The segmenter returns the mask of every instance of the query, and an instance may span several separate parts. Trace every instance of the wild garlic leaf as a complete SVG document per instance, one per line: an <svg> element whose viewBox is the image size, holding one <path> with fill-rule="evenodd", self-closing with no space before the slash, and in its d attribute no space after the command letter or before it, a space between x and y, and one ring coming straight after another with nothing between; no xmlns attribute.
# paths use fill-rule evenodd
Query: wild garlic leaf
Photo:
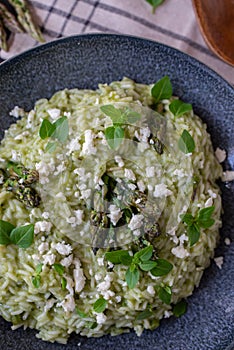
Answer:
<svg viewBox="0 0 234 350"><path fill-rule="evenodd" d="M153 13L155 12L156 8L162 4L165 0L146 0L151 6L152 4L152 9Z"/></svg>
<svg viewBox="0 0 234 350"><path fill-rule="evenodd" d="M131 269L131 265L126 272L125 277L127 284L130 289L133 289L135 287L139 280L140 275L139 271L136 267L132 268Z"/></svg>
<svg viewBox="0 0 234 350"><path fill-rule="evenodd" d="M124 137L124 130L122 127L118 126L112 126L105 129L105 136L108 144L111 149L117 149L122 142Z"/></svg>
<svg viewBox="0 0 234 350"><path fill-rule="evenodd" d="M37 276L33 276L32 279L32 284L33 284L35 288L39 288L40 286L41 280L41 276L39 275L35 275Z"/></svg>
<svg viewBox="0 0 234 350"><path fill-rule="evenodd" d="M194 224L188 227L188 234L190 245L191 246L192 246L196 243L197 243L200 237L200 231L196 224Z"/></svg>
<svg viewBox="0 0 234 350"><path fill-rule="evenodd" d="M53 264L53 267L57 273L61 276L62 276L65 270L65 267L60 264L56 263L57 264Z"/></svg>
<svg viewBox="0 0 234 350"><path fill-rule="evenodd" d="M10 236L11 242L17 245L21 248L28 248L33 243L34 237L34 225L32 224L28 224L30 225L27 225L15 228L12 230Z"/></svg>
<svg viewBox="0 0 234 350"><path fill-rule="evenodd" d="M136 253L134 255L134 259L132 260L136 261L139 259L143 262L149 261L152 256L153 252L153 246L151 245L148 246L142 249Z"/></svg>
<svg viewBox="0 0 234 350"><path fill-rule="evenodd" d="M10 223L6 221L0 220L0 245L6 245L11 243L10 235L12 231L15 227L15 226Z"/></svg>
<svg viewBox="0 0 234 350"><path fill-rule="evenodd" d="M187 103L185 103L182 101L177 99L177 100L172 101L169 106L169 109L175 117L179 117L184 114L192 110L192 105Z"/></svg>
<svg viewBox="0 0 234 350"><path fill-rule="evenodd" d="M149 261L141 262L139 264L139 268L140 266L141 270L145 271L149 271L156 267L157 264L156 261L148 260Z"/></svg>
<svg viewBox="0 0 234 350"><path fill-rule="evenodd" d="M215 220L211 218L212 213L213 214L215 207L213 206L209 206L211 207L207 207L200 210L198 216L197 222L200 227L204 228L208 228L212 226L214 224Z"/></svg>
<svg viewBox="0 0 234 350"><path fill-rule="evenodd" d="M186 154L188 153L192 153L195 149L195 143L192 137L188 131L187 130L183 130L183 132L178 142L178 146L181 151Z"/></svg>
<svg viewBox="0 0 234 350"><path fill-rule="evenodd" d="M172 293L171 288L168 286L160 286L159 288L158 295L159 297L164 303L169 305L171 301L171 297Z"/></svg>
<svg viewBox="0 0 234 350"><path fill-rule="evenodd" d="M52 138L55 139L56 139L62 143L66 142L67 139L69 134L69 129L68 120L66 116L59 118L53 125L55 126L55 130L53 134L52 133Z"/></svg>
<svg viewBox="0 0 234 350"><path fill-rule="evenodd" d="M172 95L172 85L170 80L168 76L164 76L164 77L155 83L151 90L151 94L154 99L154 100L156 103L164 99L169 99Z"/></svg>
<svg viewBox="0 0 234 350"><path fill-rule="evenodd" d="M145 310L139 313L138 314L136 318L136 320L143 320L148 318L153 315L153 312L148 309Z"/></svg>
<svg viewBox="0 0 234 350"><path fill-rule="evenodd" d="M151 270L150 272L153 276L157 276L157 277L166 275L172 270L173 266L170 262L164 259L157 259L156 262L156 267Z"/></svg>
<svg viewBox="0 0 234 350"><path fill-rule="evenodd" d="M123 263L123 259L127 259L132 260L132 258L130 256L128 251L124 250L115 250L117 251L106 252L105 255L105 259L109 261L114 264L118 264ZM131 264L131 261L130 262Z"/></svg>
<svg viewBox="0 0 234 350"><path fill-rule="evenodd" d="M110 117L113 123L113 124L117 124L121 123L122 119L122 112L121 110L114 107L114 106L110 104L108 105L104 105L100 107L101 111L109 117Z"/></svg>
<svg viewBox="0 0 234 350"><path fill-rule="evenodd" d="M183 298L181 301L174 305L172 311L174 315L174 316L179 317L186 313L187 309L187 303Z"/></svg>
<svg viewBox="0 0 234 350"><path fill-rule="evenodd" d="M107 305L107 301L102 297L97 300L96 301L93 306L94 311L97 313L101 313L105 310Z"/></svg>
<svg viewBox="0 0 234 350"><path fill-rule="evenodd" d="M56 127L54 123L53 125L48 119L43 119L42 123L39 130L39 135L41 139L45 139L51 136L54 132Z"/></svg>

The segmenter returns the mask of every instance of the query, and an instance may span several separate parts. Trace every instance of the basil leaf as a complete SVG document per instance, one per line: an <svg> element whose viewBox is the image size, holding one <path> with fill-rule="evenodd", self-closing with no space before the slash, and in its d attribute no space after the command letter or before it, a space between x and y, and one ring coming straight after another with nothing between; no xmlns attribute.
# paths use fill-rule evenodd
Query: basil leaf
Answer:
<svg viewBox="0 0 234 350"><path fill-rule="evenodd" d="M184 300L182 300L179 302L175 305L174 305L172 310L173 314L177 317L179 317L186 313L187 309L187 302Z"/></svg>
<svg viewBox="0 0 234 350"><path fill-rule="evenodd" d="M52 138L55 139L56 139L62 143L63 143L67 140L69 133L69 128L67 116L66 118L65 116L60 118L53 124L55 126L55 130L53 134L52 133Z"/></svg>
<svg viewBox="0 0 234 350"><path fill-rule="evenodd" d="M181 215L182 222L186 223L189 227L190 226L194 223L194 216L193 218L192 214L187 213L183 215Z"/></svg>
<svg viewBox="0 0 234 350"><path fill-rule="evenodd" d="M11 234L10 235L11 242L17 245L21 248L27 248L33 243L34 237L34 226L33 224L29 224L29 225L18 227L12 230Z"/></svg>
<svg viewBox="0 0 234 350"><path fill-rule="evenodd" d="M63 275L65 269L64 266L63 266L60 264L53 264L53 266L56 272L61 276Z"/></svg>
<svg viewBox="0 0 234 350"><path fill-rule="evenodd" d="M82 311L77 307L75 309L77 314L82 318L86 318L88 315Z"/></svg>
<svg viewBox="0 0 234 350"><path fill-rule="evenodd" d="M196 243L197 243L200 237L200 231L196 224L192 224L194 225L188 227L188 234L190 245L191 246L192 246Z"/></svg>
<svg viewBox="0 0 234 350"><path fill-rule="evenodd" d="M40 287L41 277L40 275L35 275L37 276L33 276L32 279L32 284L33 284L35 288L39 288Z"/></svg>
<svg viewBox="0 0 234 350"><path fill-rule="evenodd" d="M43 264L41 263L37 265L35 269L36 274L40 274L42 271Z"/></svg>
<svg viewBox="0 0 234 350"><path fill-rule="evenodd" d="M109 261L114 264L118 264L122 263L122 258L125 257L129 257L131 258L128 251L124 250L115 250L117 251L106 252L105 255L105 259Z"/></svg>
<svg viewBox="0 0 234 350"><path fill-rule="evenodd" d="M133 269L132 270L130 266L126 272L125 276L126 280L127 283L129 288L132 289L135 287L139 280L140 275L139 271L136 267Z"/></svg>
<svg viewBox="0 0 234 350"><path fill-rule="evenodd" d="M112 126L105 129L105 136L108 144L111 149L117 149L122 142L122 141L124 137L124 130L123 128L119 126L115 127L116 126Z"/></svg>
<svg viewBox="0 0 234 350"><path fill-rule="evenodd" d="M156 267L157 264L156 261L155 261L150 260L145 262L141 262L140 261L139 266L143 271L149 271Z"/></svg>
<svg viewBox="0 0 234 350"><path fill-rule="evenodd" d="M10 234L15 227L15 226L10 223L6 221L0 220L0 245L6 245L11 243Z"/></svg>
<svg viewBox="0 0 234 350"><path fill-rule="evenodd" d="M172 270L173 266L169 261L162 259L157 259L156 262L157 264L155 268L154 268L150 271L152 275L157 277L166 275Z"/></svg>
<svg viewBox="0 0 234 350"><path fill-rule="evenodd" d="M165 0L146 0L148 3L152 5L153 9L153 13L154 13L157 7L162 4Z"/></svg>
<svg viewBox="0 0 234 350"><path fill-rule="evenodd" d="M187 103L185 103L180 100L175 100L171 102L169 106L169 110L172 112L175 117L178 117L192 110L192 105Z"/></svg>
<svg viewBox="0 0 234 350"><path fill-rule="evenodd" d="M215 207L213 206L209 206L211 207L204 208L199 211L197 222L200 227L204 228L208 228L212 226L214 224L215 220L211 218L212 213L213 214Z"/></svg>
<svg viewBox="0 0 234 350"><path fill-rule="evenodd" d="M54 123L53 125L49 120L45 119L42 122L41 127L40 125L39 135L41 139L45 139L51 136L54 132L56 127Z"/></svg>
<svg viewBox="0 0 234 350"><path fill-rule="evenodd" d="M154 99L156 103L164 99L169 99L172 95L172 85L168 76L166 76L164 77L155 83L151 90L151 94Z"/></svg>
<svg viewBox="0 0 234 350"><path fill-rule="evenodd" d="M171 288L168 286L160 286L159 288L158 295L160 299L161 300L165 303L169 305L171 301L171 293L172 295Z"/></svg>
<svg viewBox="0 0 234 350"><path fill-rule="evenodd" d="M110 105L105 105L100 107L101 111L105 114L110 117L114 125L115 124L121 123L122 113L122 111L121 110L114 107L113 105L109 104Z"/></svg>
<svg viewBox="0 0 234 350"><path fill-rule="evenodd" d="M195 149L195 143L192 137L188 131L187 130L183 130L183 132L178 142L178 146L181 151L186 154L188 153L192 153Z"/></svg>
<svg viewBox="0 0 234 350"><path fill-rule="evenodd" d="M153 315L153 312L147 309L141 312L137 315L136 320L143 320L148 318Z"/></svg>
<svg viewBox="0 0 234 350"><path fill-rule="evenodd" d="M45 151L49 153L53 153L55 150L57 146L57 142L48 142L48 144L46 146Z"/></svg>
<svg viewBox="0 0 234 350"><path fill-rule="evenodd" d="M107 301L102 297L97 300L96 301L93 306L94 311L97 313L101 313L105 310L107 305Z"/></svg>
<svg viewBox="0 0 234 350"><path fill-rule="evenodd" d="M153 252L153 246L151 245L149 246L148 246L139 251L140 252L135 253L133 261L135 260L136 262L139 258L142 262L145 262L149 260L152 256Z"/></svg>
<svg viewBox="0 0 234 350"><path fill-rule="evenodd" d="M67 282L66 278L64 277L62 277L61 280L61 284L62 290L66 290Z"/></svg>

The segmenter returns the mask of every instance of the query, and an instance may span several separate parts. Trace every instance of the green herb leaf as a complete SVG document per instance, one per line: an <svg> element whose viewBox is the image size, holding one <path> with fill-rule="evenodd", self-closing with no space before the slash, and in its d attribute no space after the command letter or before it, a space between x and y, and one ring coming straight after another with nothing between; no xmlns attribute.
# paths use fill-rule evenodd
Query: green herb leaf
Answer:
<svg viewBox="0 0 234 350"><path fill-rule="evenodd" d="M212 226L214 224L215 220L211 218L212 213L213 214L215 207L213 206L209 206L211 207L204 208L199 211L198 217L197 221L199 226L203 228L208 228Z"/></svg>
<svg viewBox="0 0 234 350"><path fill-rule="evenodd" d="M165 0L146 0L148 3L152 5L153 9L153 13L155 12L156 8L162 4Z"/></svg>
<svg viewBox="0 0 234 350"><path fill-rule="evenodd" d="M195 143L192 137L188 131L187 130L183 130L183 132L178 142L178 146L181 151L186 154L188 153L192 153L195 149Z"/></svg>
<svg viewBox="0 0 234 350"><path fill-rule="evenodd" d="M105 105L100 107L101 111L105 114L110 117L113 123L113 124L117 124L122 123L122 112L121 110L114 107L113 105L109 104L110 105Z"/></svg>
<svg viewBox="0 0 234 350"><path fill-rule="evenodd" d="M112 126L105 129L105 136L108 144L111 149L117 149L122 142L122 141L124 137L124 130L122 127L118 126Z"/></svg>
<svg viewBox="0 0 234 350"><path fill-rule="evenodd" d="M42 271L43 263L39 263L36 267L35 270L36 274L40 274Z"/></svg>
<svg viewBox="0 0 234 350"><path fill-rule="evenodd" d="M45 139L49 137L54 133L56 126L49 121L50 120L44 119L42 122L41 127L40 125L39 135L41 139Z"/></svg>
<svg viewBox="0 0 234 350"><path fill-rule="evenodd" d="M192 110L192 105L187 103L185 103L180 100L175 100L171 102L169 106L169 110L172 112L175 117L178 117Z"/></svg>
<svg viewBox="0 0 234 350"><path fill-rule="evenodd" d="M194 224L188 227L188 234L190 245L191 246L192 246L196 243L197 243L200 237L200 231L196 224Z"/></svg>
<svg viewBox="0 0 234 350"><path fill-rule="evenodd" d="M164 77L155 83L151 91L151 94L154 99L156 103L164 99L169 99L172 95L172 85L170 80L168 76L166 76Z"/></svg>
<svg viewBox="0 0 234 350"><path fill-rule="evenodd" d="M130 256L128 251L124 250L115 250L117 251L106 252L105 255L105 259L109 261L114 264L118 264L122 263L122 259L125 258L130 258L132 260L131 256Z"/></svg>
<svg viewBox="0 0 234 350"><path fill-rule="evenodd" d="M33 276L32 279L32 284L33 284L35 288L39 288L40 286L41 280L41 276L39 275L35 275L37 276Z"/></svg>
<svg viewBox="0 0 234 350"><path fill-rule="evenodd" d="M155 268L154 268L150 271L153 276L157 276L157 277L166 275L172 270L173 266L169 261L162 259L157 259L156 262L157 264Z"/></svg>
<svg viewBox="0 0 234 350"><path fill-rule="evenodd" d="M124 112L124 116L126 120L127 123L132 124L136 123L137 121L141 119L141 114L140 114L129 108L127 108Z"/></svg>
<svg viewBox="0 0 234 350"><path fill-rule="evenodd" d="M172 310L173 314L177 317L179 317L186 313L187 309L187 302L184 300L182 300L179 302L175 305L174 305Z"/></svg>
<svg viewBox="0 0 234 350"><path fill-rule="evenodd" d="M86 318L88 315L82 311L77 307L75 309L77 314L82 318Z"/></svg>
<svg viewBox="0 0 234 350"><path fill-rule="evenodd" d="M49 153L53 153L55 150L57 146L57 142L48 142L46 146L45 151Z"/></svg>
<svg viewBox="0 0 234 350"><path fill-rule="evenodd" d="M182 215L181 216L182 222L186 223L188 226L192 226L195 220L193 216L192 215L192 214L187 213Z"/></svg>
<svg viewBox="0 0 234 350"><path fill-rule="evenodd" d="M62 277L61 280L61 284L62 290L66 290L67 282L66 278L64 277Z"/></svg>
<svg viewBox="0 0 234 350"><path fill-rule="evenodd" d="M11 242L17 245L21 248L27 248L33 243L34 237L34 226L33 224L29 224L29 225L18 227L12 230L11 234L10 235Z"/></svg>
<svg viewBox="0 0 234 350"><path fill-rule="evenodd" d="M86 323L86 327L90 329L95 329L97 326L98 325L97 322L89 321L87 322Z"/></svg>
<svg viewBox="0 0 234 350"><path fill-rule="evenodd" d="M152 256L153 252L153 246L151 245L148 246L140 250L139 252L135 253L133 261L137 261L139 259L143 262L149 261Z"/></svg>
<svg viewBox="0 0 234 350"><path fill-rule="evenodd" d="M155 261L150 260L145 262L141 262L140 261L139 266L143 271L149 271L156 267L157 264L156 261Z"/></svg>
<svg viewBox="0 0 234 350"><path fill-rule="evenodd" d="M53 266L56 272L61 276L63 275L65 269L64 266L63 266L60 264L56 264L58 263L54 264L53 265Z"/></svg>
<svg viewBox="0 0 234 350"><path fill-rule="evenodd" d="M139 280L140 275L139 271L136 267L132 268L131 269L131 265L126 272L125 277L127 283L129 288L132 289L135 287Z"/></svg>
<svg viewBox="0 0 234 350"><path fill-rule="evenodd" d="M6 221L0 220L0 245L6 245L11 243L10 235L12 231L15 227L15 226L10 223Z"/></svg>
<svg viewBox="0 0 234 350"><path fill-rule="evenodd" d="M55 139L56 139L62 143L66 142L67 139L69 134L69 128L68 121L67 117L64 116L56 120L56 121L53 125L55 126L55 130L53 134L52 133L52 138Z"/></svg>
<svg viewBox="0 0 234 350"><path fill-rule="evenodd" d="M97 300L96 301L93 306L94 311L97 313L101 313L105 310L107 305L107 301L102 297Z"/></svg>
<svg viewBox="0 0 234 350"><path fill-rule="evenodd" d="M143 320L148 318L153 315L153 312L148 309L145 310L139 313L138 314L136 318L136 320Z"/></svg>
<svg viewBox="0 0 234 350"><path fill-rule="evenodd" d="M171 293L172 295L171 288L168 286L160 286L159 289L158 295L161 300L165 303L169 305L171 301Z"/></svg>

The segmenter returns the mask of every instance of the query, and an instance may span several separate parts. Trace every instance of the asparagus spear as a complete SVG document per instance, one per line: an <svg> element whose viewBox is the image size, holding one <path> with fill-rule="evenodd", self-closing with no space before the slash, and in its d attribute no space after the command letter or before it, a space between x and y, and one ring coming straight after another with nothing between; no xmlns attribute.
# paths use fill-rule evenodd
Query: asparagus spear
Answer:
<svg viewBox="0 0 234 350"><path fill-rule="evenodd" d="M8 51L8 48L6 38L6 33L4 27L3 22L0 17L0 49L3 49L4 51Z"/></svg>
<svg viewBox="0 0 234 350"><path fill-rule="evenodd" d="M29 8L25 0L9 0L9 3L14 7L17 14L17 18L19 22L22 26L26 32L27 32L36 40L40 42L44 42L45 41L39 28L33 21L32 17L30 13Z"/></svg>
<svg viewBox="0 0 234 350"><path fill-rule="evenodd" d="M23 30L22 28L14 16L7 8L4 4L0 3L0 17L5 27L9 29L10 31L15 33L19 32L23 32Z"/></svg>

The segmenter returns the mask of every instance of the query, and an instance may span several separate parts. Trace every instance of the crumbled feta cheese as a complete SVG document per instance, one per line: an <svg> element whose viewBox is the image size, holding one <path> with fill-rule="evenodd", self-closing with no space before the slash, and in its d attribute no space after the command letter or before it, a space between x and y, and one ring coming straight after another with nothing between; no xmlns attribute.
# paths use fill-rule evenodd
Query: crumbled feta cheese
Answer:
<svg viewBox="0 0 234 350"><path fill-rule="evenodd" d="M149 285L147 288L147 292L151 295L154 296L155 294L155 290L153 286Z"/></svg>
<svg viewBox="0 0 234 350"><path fill-rule="evenodd" d="M42 243L38 246L38 250L40 254L42 254L49 249L49 246L48 242L44 242Z"/></svg>
<svg viewBox="0 0 234 350"><path fill-rule="evenodd" d="M55 263L56 255L50 252L48 252L48 253L42 256L43 260L43 262L46 266L46 264L53 265Z"/></svg>
<svg viewBox="0 0 234 350"><path fill-rule="evenodd" d="M9 115L14 117L15 118L23 117L25 114L25 113L24 109L21 108L17 106L16 106L10 111Z"/></svg>
<svg viewBox="0 0 234 350"><path fill-rule="evenodd" d="M115 161L118 165L119 167L123 167L124 166L124 162L120 156L118 155L115 156Z"/></svg>
<svg viewBox="0 0 234 350"><path fill-rule="evenodd" d="M81 197L82 199L86 199L90 198L91 194L91 189L86 189L88 190L82 190L81 193Z"/></svg>
<svg viewBox="0 0 234 350"><path fill-rule="evenodd" d="M149 128L150 127L147 127L143 128L138 129L140 130L135 131L135 135L136 137L139 141L147 143L148 141L149 135L150 137L151 132Z"/></svg>
<svg viewBox="0 0 234 350"><path fill-rule="evenodd" d="M61 244L60 242L58 243L53 243L51 244L52 248L53 248L60 254L66 256L70 254L71 254L72 250L72 248L70 244L65 244L64 240Z"/></svg>
<svg viewBox="0 0 234 350"><path fill-rule="evenodd" d="M98 281L102 279L102 275L100 273L96 273L98 274L95 274L95 278L97 282Z"/></svg>
<svg viewBox="0 0 234 350"><path fill-rule="evenodd" d="M76 222L76 218L74 217L68 217L70 218L66 218L67 223L74 224Z"/></svg>
<svg viewBox="0 0 234 350"><path fill-rule="evenodd" d="M40 260L40 256L36 254L34 254L33 253L32 258L37 264Z"/></svg>
<svg viewBox="0 0 234 350"><path fill-rule="evenodd" d="M75 302L74 297L70 294L68 294L62 302L57 304L57 306L62 306L65 312L73 312L75 308Z"/></svg>
<svg viewBox="0 0 234 350"><path fill-rule="evenodd" d="M131 183L127 185L129 186L128 187L133 191L136 189L136 185L135 185Z"/></svg>
<svg viewBox="0 0 234 350"><path fill-rule="evenodd" d="M39 161L41 162L35 164L35 167L39 174L39 181L41 184L45 184L49 182L49 180L48 176L52 173L53 173L55 169L55 164L54 166L53 161L49 164L43 161Z"/></svg>
<svg viewBox="0 0 234 350"><path fill-rule="evenodd" d="M83 210L77 209L79 210L74 210L73 214L74 212L76 219L76 225L80 225L82 223L83 219Z"/></svg>
<svg viewBox="0 0 234 350"><path fill-rule="evenodd" d="M222 181L226 182L233 181L234 179L234 171L228 171L224 172L222 177Z"/></svg>
<svg viewBox="0 0 234 350"><path fill-rule="evenodd" d="M170 311L166 310L165 310L164 314L164 318L168 318L172 315L174 314Z"/></svg>
<svg viewBox="0 0 234 350"><path fill-rule="evenodd" d="M154 166L150 166L152 167L146 167L146 177L149 178L154 177L155 173L155 169Z"/></svg>
<svg viewBox="0 0 234 350"><path fill-rule="evenodd" d="M94 146L94 141L95 135L92 131L92 130L87 129L89 130L85 130L84 134L85 140L83 144L82 153L87 155L96 154L97 149Z"/></svg>
<svg viewBox="0 0 234 350"><path fill-rule="evenodd" d="M141 230L139 229L137 229L133 231L133 235L136 237L140 237L141 235Z"/></svg>
<svg viewBox="0 0 234 350"><path fill-rule="evenodd" d="M75 292L78 293L84 288L86 279L84 275L83 270L81 267L81 265L80 260L76 259L73 262L75 266L75 269L73 271L73 275L75 283Z"/></svg>
<svg viewBox="0 0 234 350"><path fill-rule="evenodd" d="M61 265L65 267L69 267L72 263L73 259L73 255L72 254L67 257L63 258L60 262Z"/></svg>
<svg viewBox="0 0 234 350"><path fill-rule="evenodd" d="M221 149L218 147L215 152L215 155L219 163L225 162L224 161L226 158L226 151Z"/></svg>
<svg viewBox="0 0 234 350"><path fill-rule="evenodd" d="M187 173L186 175L182 169L176 169L173 173L174 176L178 176L180 178L187 176Z"/></svg>
<svg viewBox="0 0 234 350"><path fill-rule="evenodd" d="M130 169L125 168L125 171L124 176L128 179L132 181L135 181L136 179L134 172Z"/></svg>
<svg viewBox="0 0 234 350"><path fill-rule="evenodd" d="M64 162L63 162L56 167L56 171L54 171L54 175L56 176L61 173L65 171L63 170L66 170L66 166Z"/></svg>
<svg viewBox="0 0 234 350"><path fill-rule="evenodd" d="M34 228L34 233L37 234L40 232L50 232L50 231L52 227L52 223L47 221L39 221L35 223Z"/></svg>
<svg viewBox="0 0 234 350"><path fill-rule="evenodd" d="M224 240L225 244L229 246L231 243L231 241L227 236Z"/></svg>
<svg viewBox="0 0 234 350"><path fill-rule="evenodd" d="M74 138L68 143L66 147L68 150L67 155L69 155L73 152L75 151L79 151L81 147L80 143L79 142L79 137L75 137L77 138Z"/></svg>
<svg viewBox="0 0 234 350"><path fill-rule="evenodd" d="M143 181L141 180L137 182L137 185L140 191L143 192L145 191L145 185Z"/></svg>
<svg viewBox="0 0 234 350"><path fill-rule="evenodd" d="M172 194L172 190L171 192L164 183L156 185L155 184L155 189L153 194L155 198L166 197L171 195Z"/></svg>
<svg viewBox="0 0 234 350"><path fill-rule="evenodd" d="M183 245L185 241L188 241L188 236L184 234L182 234L179 238L180 244Z"/></svg>
<svg viewBox="0 0 234 350"><path fill-rule="evenodd" d="M60 109L54 108L50 108L52 109L48 109L47 111L50 117L54 120L58 119L60 117L60 113L61 113Z"/></svg>
<svg viewBox="0 0 234 350"><path fill-rule="evenodd" d="M42 215L43 218L47 220L48 218L49 220L50 214L49 212L48 212L43 212Z"/></svg>
<svg viewBox="0 0 234 350"><path fill-rule="evenodd" d="M104 266L104 259L102 256L101 258L97 258L97 262L99 266Z"/></svg>
<svg viewBox="0 0 234 350"><path fill-rule="evenodd" d="M105 323L105 322L107 318L107 316L103 313L98 313L96 316L96 318L97 324L101 324Z"/></svg>
<svg viewBox="0 0 234 350"><path fill-rule="evenodd" d="M66 287L66 288L69 292L70 295L74 295L74 289L73 291L74 283L73 279L69 276L65 275L65 278L67 282Z"/></svg>
<svg viewBox="0 0 234 350"><path fill-rule="evenodd" d="M208 199L205 203L205 206L206 208L212 206L213 202L213 200L211 197L209 198Z"/></svg>
<svg viewBox="0 0 234 350"><path fill-rule="evenodd" d="M211 198L216 198L217 196L217 194L211 190L209 188L208 193L209 194Z"/></svg>
<svg viewBox="0 0 234 350"><path fill-rule="evenodd" d="M121 212L120 208L119 208L115 205L110 205L109 210L110 210L110 214L109 212L108 216L110 219L113 225L116 226L117 223L122 216L122 212Z"/></svg>
<svg viewBox="0 0 234 350"><path fill-rule="evenodd" d="M144 216L140 214L135 214L137 215L133 215L128 225L129 228L133 231L140 228L143 224Z"/></svg>
<svg viewBox="0 0 234 350"><path fill-rule="evenodd" d="M110 275L106 275L103 282L102 282L97 285L97 289L99 293L100 292L106 300L108 300L116 294L114 292L110 290L112 278Z"/></svg>
<svg viewBox="0 0 234 350"><path fill-rule="evenodd" d="M189 256L189 254L187 250L182 246L181 245L176 247L175 247L171 249L172 254L181 259L185 258L185 257Z"/></svg>
<svg viewBox="0 0 234 350"><path fill-rule="evenodd" d="M56 301L56 299L52 298L50 299L45 303L44 312L46 312L52 308Z"/></svg>
<svg viewBox="0 0 234 350"><path fill-rule="evenodd" d="M219 269L222 269L222 267L224 260L223 256L218 257L214 258L214 260Z"/></svg>
<svg viewBox="0 0 234 350"><path fill-rule="evenodd" d="M18 151L12 150L11 151L11 157L13 162L17 162L20 161L20 153L16 152Z"/></svg>
<svg viewBox="0 0 234 350"><path fill-rule="evenodd" d="M81 177L84 177L85 173L85 168L76 168L76 170L75 168L73 172Z"/></svg>
<svg viewBox="0 0 234 350"><path fill-rule="evenodd" d="M115 298L115 299L117 303L121 302L122 298L120 295L117 295Z"/></svg>

